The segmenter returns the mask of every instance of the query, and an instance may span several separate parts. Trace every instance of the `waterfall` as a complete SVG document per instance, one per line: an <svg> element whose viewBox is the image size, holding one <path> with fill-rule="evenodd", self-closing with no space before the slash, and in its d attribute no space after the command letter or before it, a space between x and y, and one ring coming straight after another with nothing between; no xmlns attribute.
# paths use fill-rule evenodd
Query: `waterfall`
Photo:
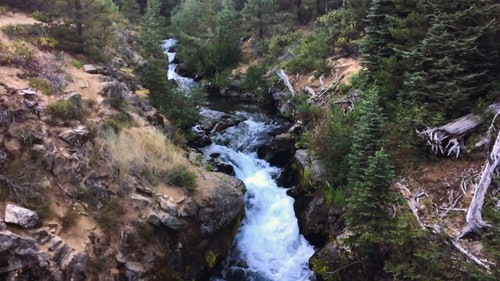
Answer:
<svg viewBox="0 0 500 281"><path fill-rule="evenodd" d="M241 226L235 238L235 242L222 269L215 274L210 280L217 281L308 281L314 279L314 273L308 269L308 260L314 253L314 249L299 232L298 225L293 206L294 200L286 194L286 190L276 185L276 180L281 172L279 168L270 166L267 162L258 158L256 152L257 148L271 141L270 132L277 128L282 126L263 114L240 111L235 113L239 118L246 120L224 131L212 134L213 144L202 149L205 156L209 158L211 154L217 154L219 159L233 166L236 176L245 183L247 190L244 198L245 202L246 213ZM174 79L184 91L190 89L195 83L192 79L183 77L176 73L175 54L172 49L178 42L174 39L166 39L162 46L169 59L168 79ZM212 120L220 119L225 113L208 109L202 109L200 113L205 119Z"/></svg>
<svg viewBox="0 0 500 281"><path fill-rule="evenodd" d="M218 154L220 158L233 166L237 177L243 181L248 189L245 198L246 215L236 236L235 242L224 268L211 280L239 280L300 281L310 280L314 277L308 266L308 261L315 251L300 233L294 211L292 198L287 195L285 189L278 186L275 181L280 172L279 168L273 167L264 160L258 159L256 149L270 140L268 133L277 127L276 123L262 114L242 112L237 112L248 119L233 127L213 136L213 144L203 149L204 155Z"/></svg>
<svg viewBox="0 0 500 281"><path fill-rule="evenodd" d="M174 62L176 53L172 51L173 47L177 44L177 40L173 39L174 38L170 38L164 40L161 46L168 58L168 66L167 77L169 80L173 80L177 82L180 88L184 90L188 90L192 88L197 83L193 79L186 77L180 76L176 71L178 65Z"/></svg>

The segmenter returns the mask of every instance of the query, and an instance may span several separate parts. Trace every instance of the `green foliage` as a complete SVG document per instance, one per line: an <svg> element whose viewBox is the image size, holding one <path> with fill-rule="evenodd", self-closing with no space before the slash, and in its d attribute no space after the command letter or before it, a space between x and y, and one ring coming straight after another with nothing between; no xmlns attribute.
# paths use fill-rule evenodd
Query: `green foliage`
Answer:
<svg viewBox="0 0 500 281"><path fill-rule="evenodd" d="M122 207L120 205L118 199L114 198L105 203L105 204L102 208L98 210L94 217L100 229L104 232L108 234L113 233L111 232L116 230L119 225L120 211Z"/></svg>
<svg viewBox="0 0 500 281"><path fill-rule="evenodd" d="M382 148L385 143L384 138L384 132L385 118L383 115L382 109L379 104L378 88L373 88L364 95L362 100L357 108L359 111L360 116L355 125L355 128L352 139L352 144L349 156L348 155L350 169L349 176L349 186L359 186L363 181L365 170L368 166L368 159L375 154L374 153Z"/></svg>
<svg viewBox="0 0 500 281"><path fill-rule="evenodd" d="M206 250L204 257L205 255L205 260L210 269L211 269L216 265L217 257L213 251L211 250L207 251Z"/></svg>
<svg viewBox="0 0 500 281"><path fill-rule="evenodd" d="M83 65L80 61L76 60L72 60L71 63L74 67L78 69L82 69Z"/></svg>
<svg viewBox="0 0 500 281"><path fill-rule="evenodd" d="M410 59L418 63L418 68L411 72L407 73L405 83L405 92L417 102L425 106L428 111L445 113L446 117L453 118L470 112L478 98L486 95L490 89L497 74L493 69L498 66L491 62L494 57L498 57L498 52L480 41L494 28L492 12L496 9L490 9L490 5L483 3L472 9L466 0L451 4L446 1L438 1L429 4L435 16L431 17L429 29L425 37L420 43L410 54Z"/></svg>
<svg viewBox="0 0 500 281"><path fill-rule="evenodd" d="M326 200L328 206L341 207L345 207L346 205L346 193L344 189L344 187L339 187L335 188L327 182L325 182L325 186L322 190L325 196Z"/></svg>
<svg viewBox="0 0 500 281"><path fill-rule="evenodd" d="M45 79L40 77L34 77L29 80L29 86L35 88L39 90L44 94L49 96L55 94L57 91L58 90Z"/></svg>
<svg viewBox="0 0 500 281"><path fill-rule="evenodd" d="M67 211L61 219L61 225L62 229L60 230L63 232L76 225L78 221L79 215L79 213L75 210L71 208L67 210Z"/></svg>
<svg viewBox="0 0 500 281"><path fill-rule="evenodd" d="M273 20L277 7L275 0L248 0L245 4L244 8L241 12L246 24L249 29L251 29L255 37L261 40L263 39L271 33L271 24Z"/></svg>
<svg viewBox="0 0 500 281"><path fill-rule="evenodd" d="M299 37L299 33L297 32L286 32L288 33L276 35L269 39L268 48L269 56L273 58L279 57L279 56L283 55L285 48L295 42Z"/></svg>
<svg viewBox="0 0 500 281"><path fill-rule="evenodd" d="M241 82L241 87L244 91L251 92L255 92L262 93L266 90L267 86L267 82L264 78L266 71L266 67L262 65L252 65L249 66L245 75Z"/></svg>
<svg viewBox="0 0 500 281"><path fill-rule="evenodd" d="M320 34L311 34L304 37L296 47L291 50L292 58L284 62L284 67L291 72L296 73L306 73L311 71L315 71L318 73L324 73L326 70L326 63L324 59L326 55L331 53L332 48L326 41L324 35Z"/></svg>
<svg viewBox="0 0 500 281"><path fill-rule="evenodd" d="M176 186L185 188L188 192L193 192L197 187L196 179L196 175L185 167L183 166L177 166L167 171L166 176L166 180L168 183Z"/></svg>
<svg viewBox="0 0 500 281"><path fill-rule="evenodd" d="M140 8L139 3L135 0L119 0L118 3L119 10L121 14L125 16L130 22L135 24L136 23L140 22L141 15L140 12Z"/></svg>
<svg viewBox="0 0 500 281"><path fill-rule="evenodd" d="M8 7L3 5L0 5L0 15L1 15L5 14L8 10Z"/></svg>
<svg viewBox="0 0 500 281"><path fill-rule="evenodd" d="M347 177L349 172L348 155L350 151L354 126L353 124L356 117L356 112L352 112L345 117L338 106L334 106L326 111L324 117L319 123L313 132L310 144L311 148L321 157L327 168L329 181L334 187L343 186L347 185Z"/></svg>
<svg viewBox="0 0 500 281"><path fill-rule="evenodd" d="M123 111L119 111L119 112L115 114L110 118L106 120L106 124L112 128L117 133L122 129L131 127L133 124L133 118L127 112Z"/></svg>
<svg viewBox="0 0 500 281"><path fill-rule="evenodd" d="M84 116L82 108L78 106L70 100L62 100L50 104L47 106L46 111L48 114L52 115L53 118L57 118L64 121L69 120L82 120Z"/></svg>
<svg viewBox="0 0 500 281"><path fill-rule="evenodd" d="M165 33L166 19L160 15L160 4L159 0L152 0L148 1L145 13L141 20L141 27L139 33L141 41L141 53L144 58L149 61L153 59L160 59L167 62L166 56L161 48L161 44L166 32Z"/></svg>
<svg viewBox="0 0 500 281"><path fill-rule="evenodd" d="M239 59L239 43L237 15L232 1L222 1L222 3L208 2L193 0L188 0L181 3L173 13L171 20L171 26L180 42L178 46L177 55L186 67L190 70L202 76L212 77L230 67L235 66Z"/></svg>
<svg viewBox="0 0 500 281"><path fill-rule="evenodd" d="M36 11L31 14L31 15L33 18L41 22L46 23L52 23L57 17L58 16L54 11L50 12L38 11Z"/></svg>
<svg viewBox="0 0 500 281"><path fill-rule="evenodd" d="M323 117L323 110L315 104L305 95L297 94L295 97L294 106L295 104L295 117L300 120L302 120L305 127L307 127L311 124Z"/></svg>

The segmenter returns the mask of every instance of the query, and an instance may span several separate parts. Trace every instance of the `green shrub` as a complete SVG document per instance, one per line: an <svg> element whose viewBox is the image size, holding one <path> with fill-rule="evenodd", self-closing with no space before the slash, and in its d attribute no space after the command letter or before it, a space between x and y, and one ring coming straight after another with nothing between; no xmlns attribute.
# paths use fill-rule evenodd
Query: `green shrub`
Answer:
<svg viewBox="0 0 500 281"><path fill-rule="evenodd" d="M54 86L53 86L46 80L40 77L34 77L29 80L29 86L35 88L39 90L44 94L49 96L55 94L57 90Z"/></svg>
<svg viewBox="0 0 500 281"><path fill-rule="evenodd" d="M184 187L187 191L191 192L195 190L197 187L196 179L196 175L185 167L183 166L177 166L167 171L166 176L166 180L168 184L171 184L180 187Z"/></svg>
<svg viewBox="0 0 500 281"><path fill-rule="evenodd" d="M83 120L83 112L82 108L76 105L69 100L61 100L63 101L58 101L47 106L46 111L54 118L58 118L62 120Z"/></svg>
<svg viewBox="0 0 500 281"><path fill-rule="evenodd" d="M13 47L14 54L17 60L20 60L24 62L29 62L33 61L35 57L33 49L29 48L24 42L16 41L12 43L12 49Z"/></svg>
<svg viewBox="0 0 500 281"><path fill-rule="evenodd" d="M119 216L122 208L119 203L118 199L111 199L99 210L95 216L95 219L99 227L106 233L111 233L111 231L115 231L119 225Z"/></svg>
<svg viewBox="0 0 500 281"><path fill-rule="evenodd" d="M54 21L56 19L57 15L54 13L38 11L36 11L31 14L31 15L33 18L41 22L46 23L50 23Z"/></svg>
<svg viewBox="0 0 500 281"><path fill-rule="evenodd" d="M266 74L266 69L264 66L260 65L252 65L248 67L247 71L243 80L241 83L241 88L246 91L251 92L260 91L258 90L263 91L266 87L266 82L264 78L265 72Z"/></svg>
<svg viewBox="0 0 500 281"><path fill-rule="evenodd" d="M71 62L74 67L78 69L80 69L84 66L83 65L80 61L76 60L72 60Z"/></svg>
<svg viewBox="0 0 500 281"><path fill-rule="evenodd" d="M62 231L64 231L76 225L76 224L78 220L79 216L78 212L70 208L61 219L61 223Z"/></svg>
<svg viewBox="0 0 500 281"><path fill-rule="evenodd" d="M107 125L108 125L113 128L114 131L117 132L121 131L124 128L130 128L133 124L133 118L128 113L123 111L120 111L116 114L115 114L110 118L106 120Z"/></svg>

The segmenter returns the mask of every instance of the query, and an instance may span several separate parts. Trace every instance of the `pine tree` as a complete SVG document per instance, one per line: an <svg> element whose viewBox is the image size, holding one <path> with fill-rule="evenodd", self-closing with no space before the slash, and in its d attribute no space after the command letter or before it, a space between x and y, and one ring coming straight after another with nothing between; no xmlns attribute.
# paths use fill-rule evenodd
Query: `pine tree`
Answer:
<svg viewBox="0 0 500 281"><path fill-rule="evenodd" d="M223 9L217 13L216 20L216 27L214 39L210 49L212 54L211 57L213 58L216 72L220 72L226 68L235 65L239 58L238 32L234 30L237 29L238 23L237 14L235 10L233 1L227 0L223 2Z"/></svg>
<svg viewBox="0 0 500 281"><path fill-rule="evenodd" d="M376 272L381 272L384 265L385 256L387 252L386 233L394 228L395 221L390 214L390 207L395 201L395 195L391 188L391 181L394 177L394 171L388 154L383 150L384 138L384 118L379 103L378 90L375 86L366 95L358 108L360 116L356 123L351 151L348 157L350 168L348 183L349 190L348 207L346 218L350 235L346 241L354 250L358 258L362 260L367 268L366 274L373 277Z"/></svg>
<svg viewBox="0 0 500 281"><path fill-rule="evenodd" d="M138 0L120 0L119 2L119 6L121 14L125 16L131 23L138 23L140 20L141 15L140 12L140 7L137 1Z"/></svg>
<svg viewBox="0 0 500 281"><path fill-rule="evenodd" d="M396 198L395 194L391 188L391 182L394 177L393 168L388 154L383 150L379 150L372 156L367 159L367 166L365 171L360 180L356 185L352 186L351 195L348 199L348 210L346 213L346 218L350 235L347 239L347 243L352 247L356 256L365 264L366 270L364 273L375 279L382 271L392 243L391 239L392 233L395 228L396 220L391 214L391 206L396 203Z"/></svg>
<svg viewBox="0 0 500 281"><path fill-rule="evenodd" d="M164 17L160 15L160 4L159 0L148 0L147 7L145 13L141 20L140 36L141 40L141 53L144 58L148 60L157 59L161 60L166 61L166 57L161 47L162 41L165 37L166 31L165 32L166 20Z"/></svg>
<svg viewBox="0 0 500 281"><path fill-rule="evenodd" d="M378 89L374 87L368 92L359 106L358 109L360 115L355 125L355 129L352 141L351 151L348 157L349 161L350 170L348 178L348 186L358 186L363 182L364 172L368 165L367 163L369 158L384 145L384 127L385 119L383 116L382 110L379 104L379 98Z"/></svg>
<svg viewBox="0 0 500 281"><path fill-rule="evenodd" d="M140 31L142 53L146 61L145 65L140 69L141 84L149 90L149 97L152 105L159 109L163 113L178 127L182 129L190 128L197 120L199 113L196 108L195 101L190 97L185 95L180 91L174 88L174 85L167 80L167 58L160 46L164 37L165 23L165 19L160 13L160 2L157 0L149 0L145 14L142 19L142 25Z"/></svg>
<svg viewBox="0 0 500 281"><path fill-rule="evenodd" d="M394 12L394 7L391 0L373 0L366 18L365 37L361 46L361 50L365 55L364 64L370 72L374 73L380 69L380 59L390 57L393 53L393 52L389 45L392 39L389 29L388 15L393 14Z"/></svg>
<svg viewBox="0 0 500 281"><path fill-rule="evenodd" d="M469 1L462 0L449 2L443 1L428 2L429 8L433 13L430 21L431 25L424 39L410 54L410 58L417 63L415 69L407 73L405 82L406 90L411 97L431 111L433 115L442 114L449 118L454 117L470 112L479 98L486 96L491 89L496 76L494 70L497 66L498 53L482 43L486 35L491 32L494 27L494 16L495 6L483 1L471 5Z"/></svg>
<svg viewBox="0 0 500 281"><path fill-rule="evenodd" d="M276 12L277 4L275 0L248 0L245 5L244 9L242 10L242 14L246 21L248 25L253 31L259 40L261 40L271 32L269 26L271 25L275 12Z"/></svg>

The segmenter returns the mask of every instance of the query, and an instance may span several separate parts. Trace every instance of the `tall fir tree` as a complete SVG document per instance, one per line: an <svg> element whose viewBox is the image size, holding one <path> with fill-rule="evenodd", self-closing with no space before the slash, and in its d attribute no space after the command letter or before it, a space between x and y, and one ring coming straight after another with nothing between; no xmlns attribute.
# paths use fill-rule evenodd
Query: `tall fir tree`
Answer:
<svg viewBox="0 0 500 281"><path fill-rule="evenodd" d="M260 40L264 39L264 37L268 36L271 31L270 27L274 17L277 8L277 4L275 0L248 0L245 5L244 9L242 11L242 15L245 19L245 21L250 29L252 30L256 37Z"/></svg>
<svg viewBox="0 0 500 281"><path fill-rule="evenodd" d="M379 95L377 87L374 87L366 93L364 99L358 107L359 117L355 124L355 128L353 136L351 150L348 159L350 170L348 178L348 186L358 186L362 183L364 176L364 172L368 165L368 159L385 144L384 137L384 130L385 118L379 103Z"/></svg>
<svg viewBox="0 0 500 281"><path fill-rule="evenodd" d="M394 12L394 7L391 0L373 0L366 18L365 36L361 45L361 49L365 56L364 56L363 61L366 68L372 73L380 70L380 59L390 57L393 53L393 52L389 45L392 39L389 29L388 15L393 14Z"/></svg>
<svg viewBox="0 0 500 281"><path fill-rule="evenodd" d="M478 2L473 5L468 0L451 1L438 1L428 2L429 10L433 12L430 18L430 27L425 37L417 47L409 55L410 59L416 63L416 67L411 71L407 72L405 83L407 93L417 102L423 105L430 112L435 115L441 114L448 118L456 117L470 112L480 98L486 97L491 90L497 76L494 70L498 68L498 51L482 43L486 36L491 33L495 23L494 13L498 11L498 5L493 5L491 1L484 1Z"/></svg>

